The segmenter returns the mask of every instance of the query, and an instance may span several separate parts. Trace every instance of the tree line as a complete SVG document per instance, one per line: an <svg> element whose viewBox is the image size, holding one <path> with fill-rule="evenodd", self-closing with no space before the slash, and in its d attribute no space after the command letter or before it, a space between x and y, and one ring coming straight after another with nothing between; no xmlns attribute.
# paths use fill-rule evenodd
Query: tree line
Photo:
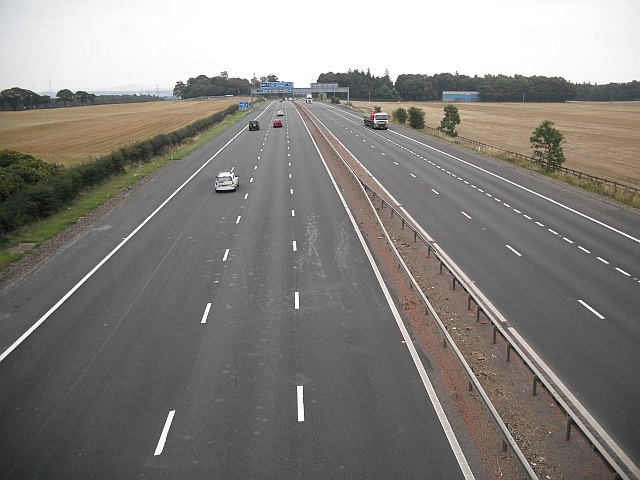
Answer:
<svg viewBox="0 0 640 480"><path fill-rule="evenodd" d="M0 109L5 110L20 110L42 108L49 108L105 104L124 103L133 103L163 100L161 97L149 95L98 95L84 91L73 92L68 89L63 89L58 91L55 97L47 95L40 95L30 90L23 89L18 87L14 87L0 92Z"/></svg>
<svg viewBox="0 0 640 480"><path fill-rule="evenodd" d="M251 91L252 85L247 79L235 78L230 78L227 72L223 71L220 75L209 78L205 75L189 78L186 84L182 81L178 81L175 86L173 91L173 95L182 99L196 98L201 97L211 97L231 95L249 95Z"/></svg>
<svg viewBox="0 0 640 480"><path fill-rule="evenodd" d="M443 91L479 91L481 101L494 102L547 102L586 101L625 101L640 100L640 82L636 81L625 83L612 83L601 85L586 83L578 84L569 82L561 77L530 76L516 75L512 76L487 74L483 77L446 73L432 75L420 74L400 74L393 84L387 70L383 76L375 76L368 71L353 70L349 69L347 73L321 73L318 78L318 83L338 83L342 87L350 87L350 99L361 100L377 100L432 101L441 100Z"/></svg>

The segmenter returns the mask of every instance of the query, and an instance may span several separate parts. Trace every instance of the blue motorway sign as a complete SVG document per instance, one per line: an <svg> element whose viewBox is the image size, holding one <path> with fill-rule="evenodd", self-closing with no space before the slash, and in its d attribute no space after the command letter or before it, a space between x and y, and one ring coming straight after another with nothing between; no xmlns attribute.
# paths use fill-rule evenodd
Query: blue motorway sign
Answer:
<svg viewBox="0 0 640 480"><path fill-rule="evenodd" d="M249 102L247 101L242 101L240 102L239 103L239 109L248 109L249 107Z"/></svg>
<svg viewBox="0 0 640 480"><path fill-rule="evenodd" d="M260 88L293 88L293 82L260 82Z"/></svg>

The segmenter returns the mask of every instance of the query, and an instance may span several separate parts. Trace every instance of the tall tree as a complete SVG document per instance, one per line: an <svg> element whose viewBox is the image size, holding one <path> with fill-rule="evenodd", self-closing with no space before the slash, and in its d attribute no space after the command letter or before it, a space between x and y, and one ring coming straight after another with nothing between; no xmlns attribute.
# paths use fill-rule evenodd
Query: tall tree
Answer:
<svg viewBox="0 0 640 480"><path fill-rule="evenodd" d="M458 124L460 124L460 119L459 112L456 106L451 104L447 104L444 108L444 116L441 121L439 129L448 135L454 137L458 135L455 129Z"/></svg>
<svg viewBox="0 0 640 480"><path fill-rule="evenodd" d="M59 91L58 90L56 97L58 100L63 102L65 107L74 102L74 94L68 89L63 89Z"/></svg>
<svg viewBox="0 0 640 480"><path fill-rule="evenodd" d="M553 122L549 120L545 120L535 129L530 139L531 146L534 151L534 157L540 160L545 166L547 170L554 171L561 166L565 159L562 146L566 142L562 133L556 129Z"/></svg>
<svg viewBox="0 0 640 480"><path fill-rule="evenodd" d="M89 96L88 92L84 91L77 91L75 94L75 98L84 106L89 102Z"/></svg>

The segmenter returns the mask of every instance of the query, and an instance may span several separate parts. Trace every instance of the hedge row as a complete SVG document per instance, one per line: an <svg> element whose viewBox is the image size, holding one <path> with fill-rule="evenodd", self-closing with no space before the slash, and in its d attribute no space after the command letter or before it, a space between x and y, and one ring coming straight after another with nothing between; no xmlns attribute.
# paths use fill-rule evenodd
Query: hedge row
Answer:
<svg viewBox="0 0 640 480"><path fill-rule="evenodd" d="M58 174L45 178L37 183L30 184L15 194L0 203L0 233L4 235L20 227L53 214L74 199L84 190L105 181L113 175L123 174L127 166L149 162L156 156L161 155L168 148L176 146L185 140L205 131L223 120L225 116L235 113L238 108L237 103L223 111L193 123L183 128L166 134L162 134L117 150L92 162L61 170Z"/></svg>

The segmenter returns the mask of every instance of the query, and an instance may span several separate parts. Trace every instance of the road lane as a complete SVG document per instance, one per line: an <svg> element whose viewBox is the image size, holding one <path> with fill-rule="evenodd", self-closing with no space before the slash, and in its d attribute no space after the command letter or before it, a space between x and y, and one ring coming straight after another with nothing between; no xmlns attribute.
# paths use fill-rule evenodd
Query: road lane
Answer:
<svg viewBox="0 0 640 480"><path fill-rule="evenodd" d="M432 236L491 300L581 400L614 438L640 465L640 438L638 431L640 383L629 382L640 359L640 324L635 321L640 304L640 223L636 214L507 165L477 158L473 154L404 130L374 131L362 127L360 119L340 109L313 104L313 109L334 133ZM606 319L601 319L584 308L577 300L585 301ZM508 258L507 244L522 254L522 258ZM461 210L473 218L472 222L460 222Z"/></svg>
<svg viewBox="0 0 640 480"><path fill-rule="evenodd" d="M46 477L52 478L161 476L165 477L320 478L346 476L421 478L429 473L440 478L461 478L461 471L358 240L302 124L289 105L284 128L242 133L242 141L232 143L52 314L40 328L0 363L0 421L2 425L0 470L3 478ZM222 145L216 140L156 181L21 284L3 293L1 313L12 327L2 330L2 344L7 344L96 262L129 234L147 214ZM241 182L238 192L214 194L211 183L217 171L234 168ZM274 106L266 107L264 126Z"/></svg>

